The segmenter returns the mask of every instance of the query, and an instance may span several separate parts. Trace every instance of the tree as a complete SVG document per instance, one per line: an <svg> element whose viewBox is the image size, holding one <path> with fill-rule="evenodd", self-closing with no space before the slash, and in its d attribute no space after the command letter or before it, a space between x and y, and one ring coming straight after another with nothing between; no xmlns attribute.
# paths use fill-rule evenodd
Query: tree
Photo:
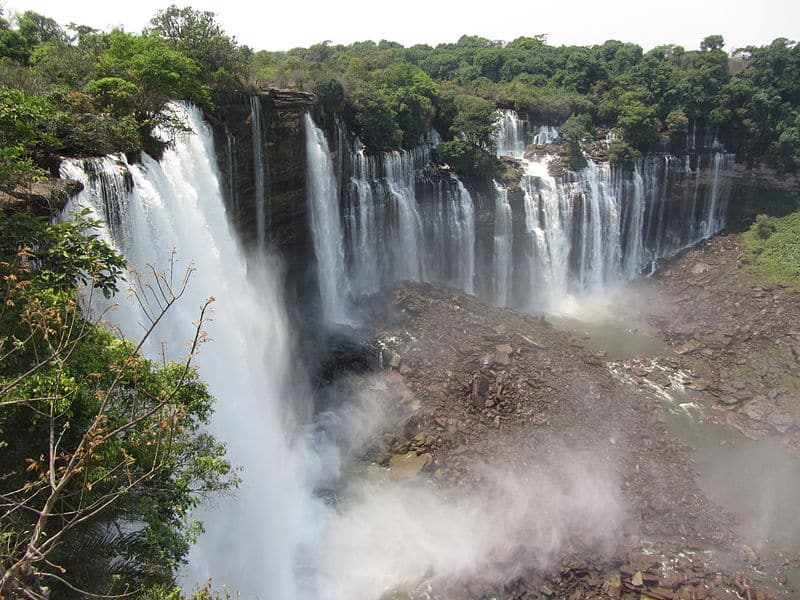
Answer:
<svg viewBox="0 0 800 600"><path fill-rule="evenodd" d="M234 37L227 36L216 20L216 15L209 11L200 11L187 7L181 8L172 5L158 13L150 20L150 28L146 29L145 33L165 40L171 48L194 60L200 67L201 75L205 83L228 81L238 82L238 78L244 75L246 68L245 58Z"/></svg>
<svg viewBox="0 0 800 600"><path fill-rule="evenodd" d="M712 35L704 38L701 42L700 47L701 51L706 52L714 52L721 51L725 44L723 36L719 35Z"/></svg>
<svg viewBox="0 0 800 600"><path fill-rule="evenodd" d="M146 310L149 328L138 344L118 339L100 326L100 320L87 321L75 297L75 281L84 280L91 289L110 295L115 291L124 261L91 231L98 223L82 221L51 225L45 221L4 214L0 219L2 290L0 354L0 431L4 447L0 460L0 596L10 599L42 597L49 587L59 590L59 597L129 593L146 586L171 583L174 566L182 560L197 529L188 515L203 494L236 484L222 446L201 430L210 413L212 400L190 363L193 355L206 338L201 328L211 299L200 309L185 362L157 365L141 355L141 348L165 314L183 295L192 271L175 280L171 269L161 274L152 269L139 298Z"/></svg>
<svg viewBox="0 0 800 600"><path fill-rule="evenodd" d="M655 116L653 108L637 100L629 100L623 106L617 124L621 131L625 142L637 149L646 150L660 139L654 120Z"/></svg>
<svg viewBox="0 0 800 600"><path fill-rule="evenodd" d="M58 141L52 134L52 126L56 116L56 110L51 104L42 98L0 86L0 190L10 190L35 178L43 176L44 172L36 166L35 156L37 152L50 152L58 146Z"/></svg>
<svg viewBox="0 0 800 600"><path fill-rule="evenodd" d="M497 113L492 103L482 98L469 95L459 95L454 98L458 111L452 122L451 133L458 136L462 136L472 144L487 152L494 152L494 135L497 125Z"/></svg>

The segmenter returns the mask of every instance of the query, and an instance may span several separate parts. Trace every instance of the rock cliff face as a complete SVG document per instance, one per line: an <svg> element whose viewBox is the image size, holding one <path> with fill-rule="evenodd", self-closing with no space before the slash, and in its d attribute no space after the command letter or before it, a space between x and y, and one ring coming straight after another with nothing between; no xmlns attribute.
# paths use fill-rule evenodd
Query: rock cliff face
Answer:
<svg viewBox="0 0 800 600"><path fill-rule="evenodd" d="M301 285L314 262L313 245L307 224L306 181L306 158L303 125L303 113L315 110L316 98L313 94L289 90L267 89L254 98L245 95L227 104L219 106L216 112L206 116L212 128L226 201L234 224L245 247L255 249L259 242L259 221L266 220L262 225L266 243L284 254L289 269L293 271L292 283ZM258 190L258 172L260 168L263 188ZM260 131L260 141L253 137Z"/></svg>
<svg viewBox="0 0 800 600"><path fill-rule="evenodd" d="M80 192L83 186L80 182L68 179L51 178L43 181L37 181L27 186L18 186L10 192L0 191L0 209L17 211L39 216L50 216L62 210L66 204L69 198Z"/></svg>
<svg viewBox="0 0 800 600"><path fill-rule="evenodd" d="M748 228L757 214L762 213L779 216L800 208L800 174L781 174L764 165L749 167L742 164L735 164L732 175L731 211L729 214L728 229L736 231Z"/></svg>

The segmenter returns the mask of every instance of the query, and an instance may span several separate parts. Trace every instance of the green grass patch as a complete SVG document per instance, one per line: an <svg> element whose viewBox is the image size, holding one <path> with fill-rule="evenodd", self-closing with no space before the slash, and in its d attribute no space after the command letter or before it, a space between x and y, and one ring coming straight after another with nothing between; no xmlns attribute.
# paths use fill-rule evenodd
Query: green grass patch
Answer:
<svg viewBox="0 0 800 600"><path fill-rule="evenodd" d="M755 222L744 235L745 244L751 255L751 273L760 281L767 283L782 283L800 287L800 209L788 215L778 218L758 215Z"/></svg>

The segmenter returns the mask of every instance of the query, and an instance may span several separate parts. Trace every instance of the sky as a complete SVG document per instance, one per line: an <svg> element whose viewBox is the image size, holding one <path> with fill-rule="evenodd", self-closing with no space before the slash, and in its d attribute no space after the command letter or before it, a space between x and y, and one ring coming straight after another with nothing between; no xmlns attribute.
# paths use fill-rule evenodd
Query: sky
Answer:
<svg viewBox="0 0 800 600"><path fill-rule="evenodd" d="M63 25L72 22L106 30L118 25L131 32L139 32L157 11L172 3L215 12L227 33L255 50L285 50L329 40L335 43L386 39L404 44L455 42L462 34L477 35L494 40L510 41L520 36L546 34L549 44L593 45L612 39L637 43L646 50L661 44L671 43L695 50L707 35L722 34L728 51L747 45L763 45L778 37L800 40L800 1L796 0L611 0L571 0L567 1L539 0L404 0L389 2L370 0L83 0L0 0L7 12L33 10L54 19Z"/></svg>

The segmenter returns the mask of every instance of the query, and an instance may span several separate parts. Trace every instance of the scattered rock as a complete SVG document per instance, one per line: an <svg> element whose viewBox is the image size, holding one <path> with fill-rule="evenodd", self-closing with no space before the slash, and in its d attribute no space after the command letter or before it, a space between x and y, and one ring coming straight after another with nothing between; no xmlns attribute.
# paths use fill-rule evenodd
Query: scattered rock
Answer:
<svg viewBox="0 0 800 600"><path fill-rule="evenodd" d="M786 433L795 426L794 418L789 413L783 412L775 412L766 417L766 421L777 431L782 434Z"/></svg>
<svg viewBox="0 0 800 600"><path fill-rule="evenodd" d="M417 476L428 463L431 457L430 454L424 453L419 455L415 452L408 452L406 453L393 456L390 460L390 475L395 479L409 479Z"/></svg>

